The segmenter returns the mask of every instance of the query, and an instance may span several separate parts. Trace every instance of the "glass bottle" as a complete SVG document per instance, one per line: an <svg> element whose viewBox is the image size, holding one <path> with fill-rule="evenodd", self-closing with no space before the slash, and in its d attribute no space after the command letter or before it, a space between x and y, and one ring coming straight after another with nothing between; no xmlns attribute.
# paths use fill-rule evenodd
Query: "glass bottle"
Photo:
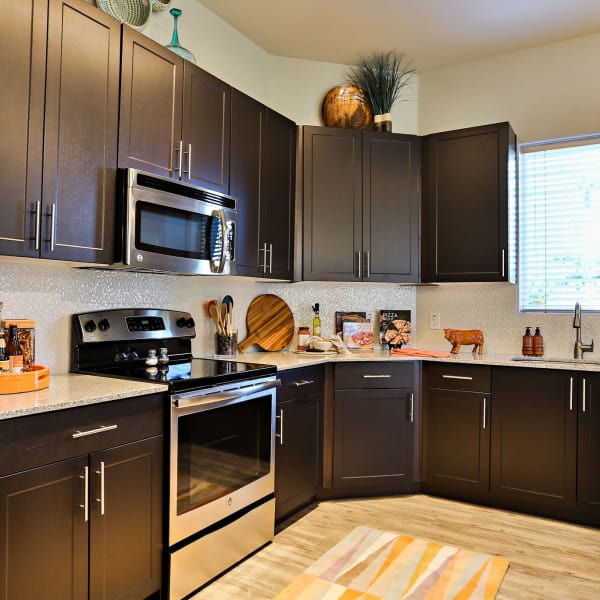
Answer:
<svg viewBox="0 0 600 600"><path fill-rule="evenodd" d="M544 352L543 336L541 335L540 328L536 326L535 331L533 338L533 356L543 356Z"/></svg>
<svg viewBox="0 0 600 600"><path fill-rule="evenodd" d="M316 336L320 337L321 333L321 324L319 312L319 303L316 303L312 308L314 313L313 322L313 336Z"/></svg>
<svg viewBox="0 0 600 600"><path fill-rule="evenodd" d="M7 356L6 351L6 345L4 337L4 331L0 329L0 373L5 373L10 371L10 362Z"/></svg>
<svg viewBox="0 0 600 600"><path fill-rule="evenodd" d="M8 342L6 346L6 354L9 360L11 373L23 373L23 353L19 344L18 329L14 324L9 327L9 333Z"/></svg>

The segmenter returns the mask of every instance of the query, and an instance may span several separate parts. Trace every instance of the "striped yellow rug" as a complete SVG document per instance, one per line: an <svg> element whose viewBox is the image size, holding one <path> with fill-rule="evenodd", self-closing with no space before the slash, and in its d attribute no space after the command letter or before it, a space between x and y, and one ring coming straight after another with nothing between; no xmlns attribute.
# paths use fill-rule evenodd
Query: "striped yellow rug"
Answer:
<svg viewBox="0 0 600 600"><path fill-rule="evenodd" d="M509 564L506 559L438 543L417 539L400 534L359 526L321 557L277 596L277 600L335 600L376 600L380 599L391 600L494 600Z"/></svg>

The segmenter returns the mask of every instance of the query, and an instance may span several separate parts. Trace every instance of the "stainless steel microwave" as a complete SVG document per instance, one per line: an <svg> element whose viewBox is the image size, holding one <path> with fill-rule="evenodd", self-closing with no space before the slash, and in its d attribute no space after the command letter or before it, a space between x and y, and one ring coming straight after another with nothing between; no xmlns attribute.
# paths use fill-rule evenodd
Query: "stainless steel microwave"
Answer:
<svg viewBox="0 0 600 600"><path fill-rule="evenodd" d="M117 198L118 202L115 262L111 267L140 271L160 272L190 275L235 274L235 254L237 203L236 198L134 169L119 170Z"/></svg>

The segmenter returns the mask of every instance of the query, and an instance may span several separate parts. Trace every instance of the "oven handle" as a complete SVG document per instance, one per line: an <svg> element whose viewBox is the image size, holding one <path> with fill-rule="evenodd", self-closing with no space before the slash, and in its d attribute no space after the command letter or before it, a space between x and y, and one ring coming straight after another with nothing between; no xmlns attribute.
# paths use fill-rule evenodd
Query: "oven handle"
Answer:
<svg viewBox="0 0 600 600"><path fill-rule="evenodd" d="M272 389L280 386L282 382L278 379L275 380L222 392L204 394L200 393L180 394L173 394L171 398L174 409L186 409L192 407L200 407L204 410L212 409L241 401L246 397L255 393Z"/></svg>

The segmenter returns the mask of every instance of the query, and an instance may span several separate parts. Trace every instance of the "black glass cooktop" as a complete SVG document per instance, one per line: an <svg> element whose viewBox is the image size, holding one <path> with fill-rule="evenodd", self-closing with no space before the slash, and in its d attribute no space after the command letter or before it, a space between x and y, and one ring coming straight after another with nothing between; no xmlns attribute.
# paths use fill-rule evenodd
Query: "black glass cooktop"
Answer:
<svg viewBox="0 0 600 600"><path fill-rule="evenodd" d="M94 369L86 372L98 375L103 375L126 379L134 379L160 383L167 383L172 392L182 392L237 381L257 378L276 374L276 366L214 359L201 359L197 358L181 362L170 363L165 367L148 367L143 364L131 365L121 364L109 367Z"/></svg>

